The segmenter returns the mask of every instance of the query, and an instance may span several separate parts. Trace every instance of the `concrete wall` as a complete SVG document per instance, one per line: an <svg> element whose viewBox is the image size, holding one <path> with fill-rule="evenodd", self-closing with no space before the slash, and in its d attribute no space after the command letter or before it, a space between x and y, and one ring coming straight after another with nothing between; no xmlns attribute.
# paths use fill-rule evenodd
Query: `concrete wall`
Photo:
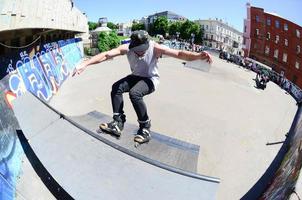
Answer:
<svg viewBox="0 0 302 200"><path fill-rule="evenodd" d="M0 32L3 31L15 29L31 29L40 28L53 29L68 30L78 32L88 32L87 17L79 10L74 6L71 0L8 0L0 0Z"/></svg>

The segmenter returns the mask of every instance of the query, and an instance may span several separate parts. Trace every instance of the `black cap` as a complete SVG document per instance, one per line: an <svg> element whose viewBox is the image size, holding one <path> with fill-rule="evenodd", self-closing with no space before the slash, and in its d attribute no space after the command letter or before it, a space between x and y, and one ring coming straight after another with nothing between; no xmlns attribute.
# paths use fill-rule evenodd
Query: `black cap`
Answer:
<svg viewBox="0 0 302 200"><path fill-rule="evenodd" d="M147 31L141 30L137 30L139 31L135 31L130 35L131 41L129 47L130 50L137 51L146 51L149 47L149 35Z"/></svg>

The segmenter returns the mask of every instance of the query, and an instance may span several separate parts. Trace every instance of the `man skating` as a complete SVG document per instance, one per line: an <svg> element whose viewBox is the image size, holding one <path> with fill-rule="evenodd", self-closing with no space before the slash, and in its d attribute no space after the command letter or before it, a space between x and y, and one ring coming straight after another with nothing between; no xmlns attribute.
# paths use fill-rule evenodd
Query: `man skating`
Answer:
<svg viewBox="0 0 302 200"><path fill-rule="evenodd" d="M199 59L212 63L211 56L206 52L197 53L172 49L149 40L148 32L140 30L142 31L134 31L131 36L130 44L125 44L109 51L103 52L85 61L78 67L73 75L82 73L89 65L102 62L104 61L120 55L127 55L127 56L132 73L116 82L112 86L111 95L111 99L113 111L113 120L108 123L104 123L100 124L100 129L115 135L119 137L121 135L126 119L123 108L124 105L123 100L123 93L128 92L131 101L138 118L139 128L133 140L138 143L144 143L149 141L151 137L150 133L151 121L147 113L147 108L145 103L143 97L155 91L159 83L158 60L162 55L168 56L188 61L191 61Z"/></svg>

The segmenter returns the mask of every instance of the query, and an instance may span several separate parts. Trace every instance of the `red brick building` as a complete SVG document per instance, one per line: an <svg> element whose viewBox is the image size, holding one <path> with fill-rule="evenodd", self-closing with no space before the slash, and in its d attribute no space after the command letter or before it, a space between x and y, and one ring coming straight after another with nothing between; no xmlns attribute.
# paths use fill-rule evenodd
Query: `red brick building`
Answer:
<svg viewBox="0 0 302 200"><path fill-rule="evenodd" d="M266 12L262 8L252 7L247 3L247 19L244 20L244 48L245 56L252 58L271 67L275 71L282 74L284 73L285 77L302 88L302 27L275 14Z"/></svg>

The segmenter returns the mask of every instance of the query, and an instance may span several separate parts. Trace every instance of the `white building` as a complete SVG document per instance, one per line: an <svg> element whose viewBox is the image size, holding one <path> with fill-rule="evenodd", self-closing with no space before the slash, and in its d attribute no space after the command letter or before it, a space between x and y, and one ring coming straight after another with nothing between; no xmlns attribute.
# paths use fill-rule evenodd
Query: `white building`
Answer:
<svg viewBox="0 0 302 200"><path fill-rule="evenodd" d="M128 22L126 23L119 23L118 26L118 35L126 36L130 36L131 34L132 23L133 24L132 22Z"/></svg>
<svg viewBox="0 0 302 200"><path fill-rule="evenodd" d="M206 46L216 48L220 50L223 50L233 54L242 55L243 53L242 48L243 38L243 34L239 31L225 23L221 20L215 19L210 19L208 20L196 20L197 24L198 22L204 30L204 36L203 40L204 40L203 44Z"/></svg>
<svg viewBox="0 0 302 200"><path fill-rule="evenodd" d="M98 26L95 30L91 31L91 34L96 34L98 37L99 33L104 32L108 33L112 31L111 29L107 27L107 23L108 21L107 17L102 17L100 18L99 18L98 22Z"/></svg>

